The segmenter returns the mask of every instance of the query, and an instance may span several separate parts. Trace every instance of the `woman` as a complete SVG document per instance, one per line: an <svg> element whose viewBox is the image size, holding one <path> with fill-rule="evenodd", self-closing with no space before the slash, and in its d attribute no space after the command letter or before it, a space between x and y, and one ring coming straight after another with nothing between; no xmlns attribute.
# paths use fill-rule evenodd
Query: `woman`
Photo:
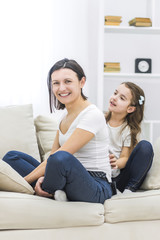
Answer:
<svg viewBox="0 0 160 240"><path fill-rule="evenodd" d="M50 109L53 110L53 102L56 109L62 109L66 108L67 111L63 114L53 145L50 156L47 161L40 164L30 156L23 153L12 151L6 154L3 159L22 175L28 183L34 186L36 182L35 190L36 194L45 197L52 197L57 190L63 190L66 194L68 199L74 201L81 201L103 203L104 201L112 196L111 179L111 168L109 160L108 143L108 132L103 113L94 105L88 101L82 90L85 84L86 78L83 70L75 60L64 59L57 62L51 69L48 76L48 82L50 101Z"/></svg>

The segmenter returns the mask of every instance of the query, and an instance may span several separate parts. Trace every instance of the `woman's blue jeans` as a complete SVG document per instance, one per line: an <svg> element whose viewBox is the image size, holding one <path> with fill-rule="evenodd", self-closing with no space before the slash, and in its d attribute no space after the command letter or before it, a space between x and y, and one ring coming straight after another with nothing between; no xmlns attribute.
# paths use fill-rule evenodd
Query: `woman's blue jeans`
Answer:
<svg viewBox="0 0 160 240"><path fill-rule="evenodd" d="M104 203L105 200L111 198L112 194L111 186L107 180L97 177L91 176L88 172L76 158L71 154L67 152L63 151L59 151L52 155L48 158L45 173L44 180L42 184L42 189L47 192L53 193L57 190L63 190L66 192L68 200L77 201L81 201L99 203ZM24 153L16 151L9 151L2 159L11 166L23 177L27 175L37 167L40 163L32 157ZM35 182L30 185L35 186Z"/></svg>
<svg viewBox="0 0 160 240"><path fill-rule="evenodd" d="M154 155L152 146L148 141L142 140L136 146L132 152L130 156L124 169L122 169L120 173L120 175L116 176L118 177L111 179L116 182L117 189L121 191L123 193L124 189L128 189L134 192L135 191L139 189L143 182L152 164L153 159L153 155Z"/></svg>

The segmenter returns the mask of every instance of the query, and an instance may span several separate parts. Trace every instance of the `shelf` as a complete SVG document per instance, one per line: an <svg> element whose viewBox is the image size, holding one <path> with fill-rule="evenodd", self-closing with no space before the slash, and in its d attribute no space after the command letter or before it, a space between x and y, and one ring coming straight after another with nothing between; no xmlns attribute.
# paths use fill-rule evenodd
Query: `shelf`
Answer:
<svg viewBox="0 0 160 240"><path fill-rule="evenodd" d="M105 76L108 77L133 77L137 78L135 77L142 78L160 78L160 74L154 74L140 73L104 73L104 78Z"/></svg>
<svg viewBox="0 0 160 240"><path fill-rule="evenodd" d="M104 26L104 32L109 33L120 33L135 34L160 34L160 28L150 27L134 27L130 26L126 27L116 26Z"/></svg>

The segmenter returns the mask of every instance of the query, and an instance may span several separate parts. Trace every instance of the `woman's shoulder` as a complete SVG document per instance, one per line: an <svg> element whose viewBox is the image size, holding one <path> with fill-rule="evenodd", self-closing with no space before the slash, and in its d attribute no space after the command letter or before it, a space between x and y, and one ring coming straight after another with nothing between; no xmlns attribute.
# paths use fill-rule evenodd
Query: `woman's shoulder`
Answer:
<svg viewBox="0 0 160 240"><path fill-rule="evenodd" d="M85 110L83 113L85 114L83 115L87 115L91 117L89 118L93 117L97 119L97 118L100 119L104 119L105 120L104 114L103 113L96 105L92 104L90 104Z"/></svg>

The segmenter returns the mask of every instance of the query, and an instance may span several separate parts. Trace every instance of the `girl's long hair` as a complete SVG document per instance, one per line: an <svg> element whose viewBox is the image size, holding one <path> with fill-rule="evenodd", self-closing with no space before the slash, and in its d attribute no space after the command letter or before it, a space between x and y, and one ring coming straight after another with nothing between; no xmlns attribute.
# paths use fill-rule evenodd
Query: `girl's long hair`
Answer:
<svg viewBox="0 0 160 240"><path fill-rule="evenodd" d="M141 130L141 123L143 119L144 115L144 111L145 97L144 91L138 86L135 84L131 82L124 82L120 84L123 84L128 88L130 89L132 95L131 106L135 106L136 108L134 112L130 113L128 113L124 120L125 123L126 121L126 127L127 125L130 127L131 135L131 147L134 148L138 142L138 134L140 134ZM105 117L107 122L111 119L111 115L112 113L110 111L106 113Z"/></svg>

